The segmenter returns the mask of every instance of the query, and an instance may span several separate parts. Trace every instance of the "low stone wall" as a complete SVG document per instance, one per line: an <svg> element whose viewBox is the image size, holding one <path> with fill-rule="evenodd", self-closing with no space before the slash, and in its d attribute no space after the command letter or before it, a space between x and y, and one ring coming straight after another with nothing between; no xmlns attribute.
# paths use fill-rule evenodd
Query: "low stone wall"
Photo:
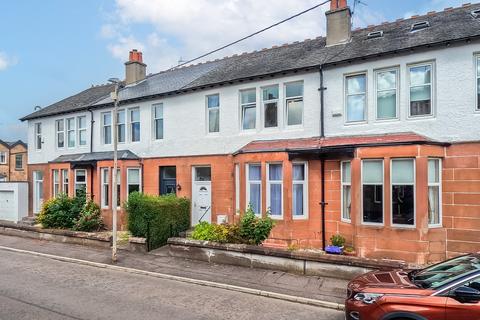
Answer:
<svg viewBox="0 0 480 320"><path fill-rule="evenodd" d="M36 239L41 240L45 240L66 243L77 244L105 248L110 248L112 239L111 235L100 234L96 233L80 232L68 230L52 229L44 229L32 226L23 225L4 221L0 221L0 234L14 236Z"/></svg>
<svg viewBox="0 0 480 320"><path fill-rule="evenodd" d="M388 269L403 268L407 267L404 263L390 260L378 260L344 256L323 254L299 251L293 251L257 246L230 244L223 244L205 241L200 241L182 238L170 238L168 241L169 251L172 256L204 261L211 263L238 265L246 267L269 269L307 275L332 277L350 280L356 276L375 269Z"/></svg>

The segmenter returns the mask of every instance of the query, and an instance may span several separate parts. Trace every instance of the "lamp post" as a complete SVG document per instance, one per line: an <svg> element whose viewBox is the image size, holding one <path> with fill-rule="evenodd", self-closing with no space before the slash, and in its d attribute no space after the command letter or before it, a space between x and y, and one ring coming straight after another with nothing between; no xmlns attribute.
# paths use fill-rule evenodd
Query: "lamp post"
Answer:
<svg viewBox="0 0 480 320"><path fill-rule="evenodd" d="M113 92L111 92L111 97L114 103L114 107L112 120L113 132L113 162L112 185L112 262L117 262L117 201L118 203L117 194L117 187L118 189L117 180L117 176L118 158L117 154L118 144L117 119L118 107L119 100L118 95L121 83L118 78L110 78L108 81L115 84L115 88Z"/></svg>

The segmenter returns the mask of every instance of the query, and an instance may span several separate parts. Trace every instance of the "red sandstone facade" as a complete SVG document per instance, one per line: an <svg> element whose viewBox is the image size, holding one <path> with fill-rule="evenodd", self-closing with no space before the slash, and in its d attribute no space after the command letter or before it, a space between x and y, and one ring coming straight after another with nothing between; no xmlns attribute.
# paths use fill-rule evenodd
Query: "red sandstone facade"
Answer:
<svg viewBox="0 0 480 320"><path fill-rule="evenodd" d="M126 168L142 168L142 192L159 195L160 177L160 167L175 166L177 174L178 196L192 197L192 167L197 166L210 166L212 193L211 221L216 223L218 215L228 215L228 221L238 220L238 213L246 209L246 166L251 163L261 164L262 212L267 210L266 169L267 163L281 163L283 167L283 218L276 220L276 225L266 245L283 247L322 248L322 231L327 240L334 234L340 234L346 237L348 244L354 246L358 255L365 257L396 259L422 264L434 262L466 252L478 251L480 247L480 170L480 143L463 143L448 145L422 143L395 144L354 147L353 157L342 157L325 160L325 230L322 230L321 189L321 160L310 155L300 156L294 155L289 151L253 151L229 155L164 158L149 158L138 160L119 161L121 176L121 203L127 199L126 180ZM390 160L399 159L415 159L415 225L410 227L393 226L391 222ZM383 224L373 226L362 223L361 212L362 199L361 162L367 159L382 159L384 163L384 215ZM442 197L441 226L429 227L427 214L428 210L427 163L430 158L441 159L442 167L441 191ZM303 161L308 164L308 211L306 218L296 219L292 216L292 163ZM44 196L47 200L53 193L52 173L56 169L67 169L69 173L69 194L73 196L74 184L74 170L71 163L31 165L29 172L40 170L44 172ZM344 221L341 217L341 161L351 161L351 221ZM112 168L112 161L99 161L96 165L87 169L87 193L100 205L100 168ZM101 209L106 223L110 227L111 209ZM120 212L119 227L125 229L127 225L123 208ZM236 164L239 169L238 181L235 176ZM240 188L235 188L237 180ZM284 144L292 143L284 140Z"/></svg>

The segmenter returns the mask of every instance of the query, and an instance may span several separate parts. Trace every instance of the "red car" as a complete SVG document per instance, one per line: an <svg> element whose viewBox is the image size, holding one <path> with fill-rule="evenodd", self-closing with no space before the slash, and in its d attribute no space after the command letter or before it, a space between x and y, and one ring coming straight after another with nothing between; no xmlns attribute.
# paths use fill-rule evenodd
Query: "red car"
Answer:
<svg viewBox="0 0 480 320"><path fill-rule="evenodd" d="M345 304L346 320L353 320L476 320L480 320L480 253L457 257L421 270L407 271L403 270L385 271L376 271L365 274L354 279L348 284L347 297Z"/></svg>

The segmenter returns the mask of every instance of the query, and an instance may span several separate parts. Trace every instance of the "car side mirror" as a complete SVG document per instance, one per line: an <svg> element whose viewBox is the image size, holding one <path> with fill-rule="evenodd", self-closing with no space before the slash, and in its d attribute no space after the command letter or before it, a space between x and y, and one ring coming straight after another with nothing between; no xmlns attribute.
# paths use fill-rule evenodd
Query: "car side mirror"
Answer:
<svg viewBox="0 0 480 320"><path fill-rule="evenodd" d="M480 291L477 290L473 288L465 286L464 286L457 288L454 292L454 297L460 302L464 302L462 303L469 302L476 302L480 301Z"/></svg>

